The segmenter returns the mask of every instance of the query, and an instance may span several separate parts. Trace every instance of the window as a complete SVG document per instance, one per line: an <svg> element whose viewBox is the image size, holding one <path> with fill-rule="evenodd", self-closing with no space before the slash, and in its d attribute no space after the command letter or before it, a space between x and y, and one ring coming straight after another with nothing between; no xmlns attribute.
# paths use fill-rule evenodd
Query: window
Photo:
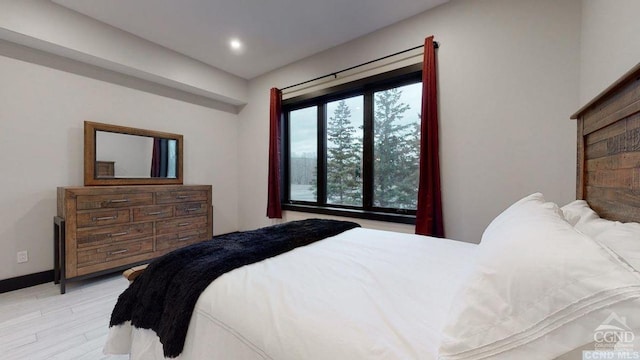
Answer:
<svg viewBox="0 0 640 360"><path fill-rule="evenodd" d="M290 170L290 199L298 201L310 201L315 202L317 199L317 190L314 188L317 183L317 174L316 170L317 162L317 107L313 106L289 112L290 124L289 128L290 150L290 157L289 162Z"/></svg>
<svg viewBox="0 0 640 360"><path fill-rule="evenodd" d="M350 205L361 207L363 203L362 161L363 157L363 95L352 97L326 103L328 117L326 129L327 145L326 184L327 204Z"/></svg>
<svg viewBox="0 0 640 360"><path fill-rule="evenodd" d="M284 151L284 190L283 209L322 213L408 223L415 223L419 169L420 114L422 85L419 67L412 66L327 90L322 93L289 99L283 102L284 125L283 147Z"/></svg>

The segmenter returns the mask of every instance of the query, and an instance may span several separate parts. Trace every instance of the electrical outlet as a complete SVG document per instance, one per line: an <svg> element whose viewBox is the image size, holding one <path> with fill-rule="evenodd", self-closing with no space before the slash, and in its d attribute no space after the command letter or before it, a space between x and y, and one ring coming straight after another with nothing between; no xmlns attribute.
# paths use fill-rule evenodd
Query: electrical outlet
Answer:
<svg viewBox="0 0 640 360"><path fill-rule="evenodd" d="M26 251L19 251L17 254L17 262L19 263L23 263L28 262L28 251L24 250Z"/></svg>

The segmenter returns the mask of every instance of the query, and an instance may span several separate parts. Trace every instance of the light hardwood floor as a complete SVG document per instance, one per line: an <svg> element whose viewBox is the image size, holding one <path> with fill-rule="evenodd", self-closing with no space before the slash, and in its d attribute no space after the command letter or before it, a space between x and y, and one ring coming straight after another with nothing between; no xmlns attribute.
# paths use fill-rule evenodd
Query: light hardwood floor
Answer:
<svg viewBox="0 0 640 360"><path fill-rule="evenodd" d="M53 359L68 360L75 359L90 360L105 359L114 360L128 359L128 356L107 356L102 354L102 348L106 340L110 315L119 294L128 286L128 283L119 273L85 281L68 283L66 294L61 295L58 287L52 283L44 284L11 292L0 294L0 359L11 360L24 360Z"/></svg>

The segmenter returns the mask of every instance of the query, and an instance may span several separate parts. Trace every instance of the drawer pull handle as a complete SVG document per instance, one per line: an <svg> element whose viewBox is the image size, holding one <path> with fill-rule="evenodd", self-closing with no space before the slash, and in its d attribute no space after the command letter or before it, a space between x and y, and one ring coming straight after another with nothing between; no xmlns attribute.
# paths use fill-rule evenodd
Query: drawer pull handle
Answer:
<svg viewBox="0 0 640 360"><path fill-rule="evenodd" d="M124 231L126 232L122 232L109 234L109 237L114 237L126 235L128 234L128 231Z"/></svg>
<svg viewBox="0 0 640 360"><path fill-rule="evenodd" d="M121 250L113 251L108 253L108 256L114 256L112 255L122 254L128 252L128 249L123 249Z"/></svg>
<svg viewBox="0 0 640 360"><path fill-rule="evenodd" d="M149 212L145 214L147 215L158 215L166 213L165 211L158 211L156 212Z"/></svg>
<svg viewBox="0 0 640 360"><path fill-rule="evenodd" d="M130 201L129 199L113 199L115 200L110 200L107 202L112 203L126 203Z"/></svg>
<svg viewBox="0 0 640 360"><path fill-rule="evenodd" d="M116 215L112 216L104 217L94 217L93 216L92 221L96 221L111 220L117 219L118 216Z"/></svg>
<svg viewBox="0 0 640 360"><path fill-rule="evenodd" d="M178 226L180 227L187 226L191 224L190 222L186 222L184 223L179 223Z"/></svg>
<svg viewBox="0 0 640 360"><path fill-rule="evenodd" d="M186 211L189 212L197 211L201 209L202 208L197 207L199 208L187 208Z"/></svg>
<svg viewBox="0 0 640 360"><path fill-rule="evenodd" d="M176 199L187 199L191 196L185 195L178 195L177 194Z"/></svg>
<svg viewBox="0 0 640 360"><path fill-rule="evenodd" d="M190 239L194 236L188 236L184 237L178 238L178 241L185 241Z"/></svg>

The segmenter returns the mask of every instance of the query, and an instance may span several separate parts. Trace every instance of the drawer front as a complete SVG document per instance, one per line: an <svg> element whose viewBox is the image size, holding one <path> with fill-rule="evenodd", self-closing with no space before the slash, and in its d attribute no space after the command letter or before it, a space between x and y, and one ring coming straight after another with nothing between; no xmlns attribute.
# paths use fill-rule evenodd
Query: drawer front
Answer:
<svg viewBox="0 0 640 360"><path fill-rule="evenodd" d="M165 218L169 218L174 216L174 210L173 206L148 206L150 207L134 208L133 211L133 221L144 221L160 219Z"/></svg>
<svg viewBox="0 0 640 360"><path fill-rule="evenodd" d="M148 253L153 251L153 241L151 237L143 240L101 247L95 249L85 250L80 250L77 252L78 262L78 267L82 267L102 263L107 263L119 259L133 256L141 254ZM110 267L106 266L105 269Z"/></svg>
<svg viewBox="0 0 640 360"><path fill-rule="evenodd" d="M163 221L156 222L156 235L161 235L175 233L189 230L200 229L206 229L207 223L207 216L200 216L198 217L189 217Z"/></svg>
<svg viewBox="0 0 640 360"><path fill-rule="evenodd" d="M206 202L200 202L198 203L187 203L183 204L175 205L175 216L178 217L183 216L206 215L208 211L208 207Z"/></svg>
<svg viewBox="0 0 640 360"><path fill-rule="evenodd" d="M77 210L84 210L97 209L114 208L135 206L152 205L153 203L153 193L133 193L131 194L121 194L99 195L88 195L78 196L76 201L77 205Z"/></svg>
<svg viewBox="0 0 640 360"><path fill-rule="evenodd" d="M153 225L152 221L147 223L118 226L112 226L96 228L85 228L77 230L77 244L78 248L84 248L96 246L102 246L125 241L153 236Z"/></svg>
<svg viewBox="0 0 640 360"><path fill-rule="evenodd" d="M159 250L175 249L191 244L205 240L207 240L207 232L205 228L183 231L175 233L157 236L156 250L161 251Z"/></svg>
<svg viewBox="0 0 640 360"><path fill-rule="evenodd" d="M182 190L184 191L176 191L156 192L156 204L182 203L200 201L207 201L207 191Z"/></svg>
<svg viewBox="0 0 640 360"><path fill-rule="evenodd" d="M84 212L77 214L77 227L88 227L110 225L127 223L131 221L130 209L115 209L113 210L108 210Z"/></svg>

